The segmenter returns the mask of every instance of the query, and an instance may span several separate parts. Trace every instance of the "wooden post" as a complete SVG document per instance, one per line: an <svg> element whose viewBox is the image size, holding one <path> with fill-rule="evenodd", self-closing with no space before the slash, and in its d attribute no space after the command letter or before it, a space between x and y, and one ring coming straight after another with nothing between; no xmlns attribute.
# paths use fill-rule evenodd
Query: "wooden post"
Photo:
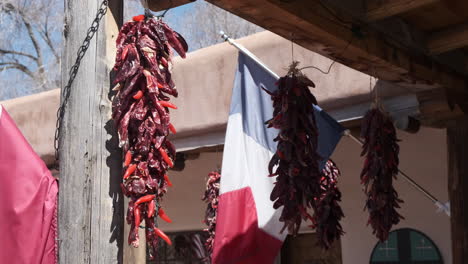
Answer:
<svg viewBox="0 0 468 264"><path fill-rule="evenodd" d="M115 56L115 42L119 26L123 19L123 0L110 0L109 8L105 17L101 20L99 30L95 35L82 62L76 79L72 87L63 122L60 144L60 178L59 201L59 263L86 263L98 264L121 263L123 252L123 199L119 184L121 180L121 151L118 147L118 141L111 115L110 86L110 74ZM62 55L62 87L66 84L69 70L75 61L77 52L94 18L102 0L65 0L65 9L64 49Z"/></svg>
<svg viewBox="0 0 468 264"><path fill-rule="evenodd" d="M447 129L448 161L448 185L451 210L451 227L453 264L464 264L468 263L468 116L466 116L450 124Z"/></svg>
<svg viewBox="0 0 468 264"><path fill-rule="evenodd" d="M145 230L141 228L139 230L139 247L135 248L127 243L127 237L130 231L130 225L124 222L124 246L123 259L123 263L128 264L146 264L146 239ZM125 197L124 201L125 205L125 212L127 211L129 199ZM144 222L139 226L144 226L145 224Z"/></svg>

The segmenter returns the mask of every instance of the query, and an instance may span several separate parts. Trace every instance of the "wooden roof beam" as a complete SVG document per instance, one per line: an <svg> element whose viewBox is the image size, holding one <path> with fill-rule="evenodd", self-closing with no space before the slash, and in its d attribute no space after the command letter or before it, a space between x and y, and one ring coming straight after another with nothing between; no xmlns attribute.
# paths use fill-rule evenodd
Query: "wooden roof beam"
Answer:
<svg viewBox="0 0 468 264"><path fill-rule="evenodd" d="M439 54L467 46L468 46L468 23L461 25L433 34L429 39L427 45L431 54Z"/></svg>
<svg viewBox="0 0 468 264"><path fill-rule="evenodd" d="M413 51L400 47L386 36L369 28L364 27L360 29L351 25L359 25L359 22L343 16L339 19L328 10L321 5L319 1L303 0L297 0L290 2L279 0L258 0L254 1L244 0L206 0L216 5L277 34L287 39L293 38L295 43L350 67L356 70L375 76L382 80L389 81L408 88L413 91L418 91L444 87L451 90L450 94L461 100L468 98L468 94L464 77L439 64L428 57ZM343 23L349 21L353 24Z"/></svg>
<svg viewBox="0 0 468 264"><path fill-rule="evenodd" d="M156 12L179 6L193 2L197 1L195 0L148 0L149 7L152 11Z"/></svg>
<svg viewBox="0 0 468 264"><path fill-rule="evenodd" d="M207 0L210 2L239 16L288 39L293 35L294 42L310 50L330 58L359 71L374 75L380 79L397 83L403 86L420 90L445 87L464 86L464 77L454 74L435 63L430 62L430 58L416 56L411 52L400 48L386 39L387 37L377 32L362 28L359 35L351 24L343 24L343 20L353 22L350 18L342 17L341 22L321 5L319 1L303 0L296 0L292 2L285 2L281 0L258 0L254 1L244 0Z"/></svg>
<svg viewBox="0 0 468 264"><path fill-rule="evenodd" d="M375 21L380 20L403 13L428 5L436 3L441 0L372 0L367 2L368 6L367 7L366 21Z"/></svg>

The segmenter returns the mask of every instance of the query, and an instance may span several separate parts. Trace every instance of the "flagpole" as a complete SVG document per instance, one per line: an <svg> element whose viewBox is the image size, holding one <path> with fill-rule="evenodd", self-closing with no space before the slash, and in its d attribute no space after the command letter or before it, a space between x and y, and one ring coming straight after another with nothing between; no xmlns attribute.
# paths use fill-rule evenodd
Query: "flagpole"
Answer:
<svg viewBox="0 0 468 264"><path fill-rule="evenodd" d="M276 79L278 80L280 77L274 72L270 69L258 58L252 53L244 47L241 45L237 43L227 35L224 31L219 31L220 34L223 39L230 44L235 47L241 52L252 59L262 68L270 74Z"/></svg>
<svg viewBox="0 0 468 264"><path fill-rule="evenodd" d="M446 205L437 200L437 198L436 198L421 186L418 184L411 178L405 173L399 169L398 170L399 174L411 185L416 189L423 193L424 195L434 203L439 210L444 211L449 217L450 215L450 208ZM357 143L361 146L363 145L363 142L359 139L354 136L350 133L350 130L346 129L343 134L347 136Z"/></svg>
<svg viewBox="0 0 468 264"><path fill-rule="evenodd" d="M450 217L450 210L449 205L441 203L441 202L421 186L412 179L405 173L398 169L400 175L411 185L416 189L422 193L437 207L439 211L442 211ZM279 79L280 77L274 72L270 69L258 58L252 53L244 47L236 42L227 35L224 31L220 31L219 33L224 40L230 44L235 47L241 52L253 60L262 68L274 77L274 78ZM362 146L363 145L362 141L352 135L349 130L344 130L343 135L347 136L357 143Z"/></svg>

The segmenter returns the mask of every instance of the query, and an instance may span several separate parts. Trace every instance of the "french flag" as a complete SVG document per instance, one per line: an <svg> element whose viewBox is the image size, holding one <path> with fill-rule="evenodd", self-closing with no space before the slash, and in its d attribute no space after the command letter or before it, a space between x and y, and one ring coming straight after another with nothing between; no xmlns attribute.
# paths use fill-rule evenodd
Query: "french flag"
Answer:
<svg viewBox="0 0 468 264"><path fill-rule="evenodd" d="M51 174L44 163L31 147L6 111L0 104L0 210L0 263L21 264L25 263L36 264L57 264L56 240L57 234L57 204L58 184L56 179Z"/></svg>
<svg viewBox="0 0 468 264"><path fill-rule="evenodd" d="M212 264L260 264L273 263L288 232L279 233L284 224L279 221L280 211L273 209L273 203L270 199L270 194L274 186L275 178L268 176L268 164L276 149L276 142L272 141L278 135L278 130L267 127L263 124L273 116L273 108L270 96L260 88L272 91L277 88L275 84L277 79L258 65L255 61L239 52L238 65L233 91L223 155L222 172L215 239L212 260ZM336 121L318 107L314 106L317 125L319 132L319 141L318 152L323 158L322 167L332 153L340 139L344 130Z"/></svg>

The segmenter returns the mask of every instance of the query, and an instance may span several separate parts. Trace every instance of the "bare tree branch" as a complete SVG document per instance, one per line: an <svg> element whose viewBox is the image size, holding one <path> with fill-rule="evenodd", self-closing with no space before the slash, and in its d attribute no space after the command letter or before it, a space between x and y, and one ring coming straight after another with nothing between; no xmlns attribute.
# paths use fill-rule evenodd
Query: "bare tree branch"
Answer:
<svg viewBox="0 0 468 264"><path fill-rule="evenodd" d="M19 63L13 62L7 62L3 63L0 63L0 72L10 69L15 69L19 70L24 73L30 77L34 79L34 73L27 67L26 66Z"/></svg>
<svg viewBox="0 0 468 264"><path fill-rule="evenodd" d="M37 57L33 56L33 55L22 52L11 50L1 49L0 47L0 55L3 54L11 54L15 55L24 56L29 58L35 61L37 60Z"/></svg>
<svg viewBox="0 0 468 264"><path fill-rule="evenodd" d="M53 54L55 58L56 62L58 62L60 61L60 57L58 53L58 52L54 46L49 34L48 29L46 28L43 30L39 30L39 32L42 38L46 43L50 49Z"/></svg>
<svg viewBox="0 0 468 264"><path fill-rule="evenodd" d="M19 11L18 14L20 15L24 25L26 28L28 32L28 35L33 45L37 55L37 59L36 61L39 68L43 67L42 52L40 48L40 46L34 34L34 32L32 26L24 15L25 14L21 11Z"/></svg>
<svg viewBox="0 0 468 264"><path fill-rule="evenodd" d="M47 10L47 14L45 15L45 19L43 27L39 27L38 31L43 40L44 40L54 56L57 63L60 61L60 57L59 53L57 49L54 45L52 41L50 36L49 25L50 10Z"/></svg>

